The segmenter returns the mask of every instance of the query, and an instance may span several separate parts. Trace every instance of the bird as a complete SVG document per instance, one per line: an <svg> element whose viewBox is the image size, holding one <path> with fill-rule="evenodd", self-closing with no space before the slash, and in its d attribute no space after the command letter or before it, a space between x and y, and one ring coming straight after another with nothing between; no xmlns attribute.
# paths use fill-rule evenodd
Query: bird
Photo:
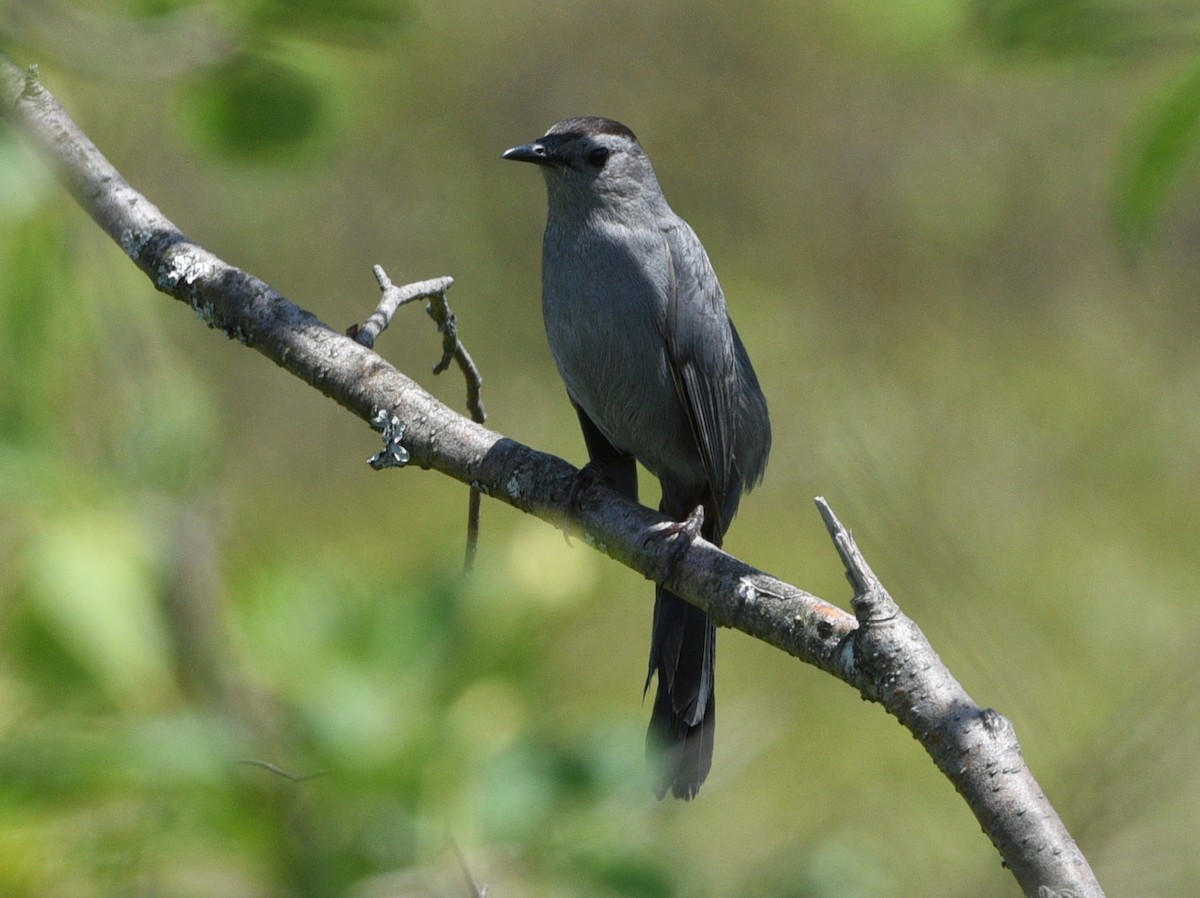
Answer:
<svg viewBox="0 0 1200 898"><path fill-rule="evenodd" d="M667 203L647 154L630 127L607 117L587 116L560 120L537 140L505 150L501 158L538 165L547 184L548 212L542 247L542 312L550 350L578 417L589 458L586 468L635 502L638 494L637 462L658 479L661 489L660 511L679 524L675 531L691 541L698 522L700 536L720 546L743 493L761 483L770 450L771 430L766 400L745 348L728 313L724 295L705 249L694 231ZM658 680L646 741L658 796L693 800L711 769L716 718L714 683L716 628L712 618L659 584L656 588L648 669L643 694Z"/></svg>

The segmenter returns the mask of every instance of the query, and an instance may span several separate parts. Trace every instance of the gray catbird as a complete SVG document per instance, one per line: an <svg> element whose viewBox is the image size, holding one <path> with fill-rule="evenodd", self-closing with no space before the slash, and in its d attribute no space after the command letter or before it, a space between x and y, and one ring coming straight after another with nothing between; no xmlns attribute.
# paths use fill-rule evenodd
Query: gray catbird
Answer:
<svg viewBox="0 0 1200 898"><path fill-rule="evenodd" d="M743 493L761 480L772 440L766 403L746 352L727 313L724 297L703 246L691 228L668 207L647 156L630 128L608 118L583 117L558 122L539 140L507 150L502 158L539 164L548 188L549 210L543 245L543 315L551 351L576 410L593 468L625 495L637 499L636 460L661 481L661 510L676 521L695 520L694 509L703 508L702 536L719 546ZM648 680L657 673L657 691L648 734L648 750L662 762L658 794L691 799L711 768L715 722L714 683L715 627L710 617L660 586L656 593Z"/></svg>

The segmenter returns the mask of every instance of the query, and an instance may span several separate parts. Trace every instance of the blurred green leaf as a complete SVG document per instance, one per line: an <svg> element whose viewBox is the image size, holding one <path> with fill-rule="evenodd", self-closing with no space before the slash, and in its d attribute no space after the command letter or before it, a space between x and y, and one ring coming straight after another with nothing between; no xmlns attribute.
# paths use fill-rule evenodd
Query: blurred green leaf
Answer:
<svg viewBox="0 0 1200 898"><path fill-rule="evenodd" d="M579 859L571 866L572 881L592 882L614 895L632 898L668 898L675 894L671 878L668 874L661 859L652 859L625 851L614 854L589 854Z"/></svg>
<svg viewBox="0 0 1200 898"><path fill-rule="evenodd" d="M254 56L238 58L210 72L180 95L180 112L187 129L202 149L213 155L247 163L269 163L289 160L311 145L326 121L326 95L311 74L273 60Z"/></svg>
<svg viewBox="0 0 1200 898"><path fill-rule="evenodd" d="M1124 244L1134 252L1143 248L1157 224L1172 187L1177 184L1188 167L1195 162L1197 150L1200 146L1200 67L1172 88L1163 100L1149 115L1148 125L1137 133L1118 172L1115 203L1118 229Z"/></svg>
<svg viewBox="0 0 1200 898"><path fill-rule="evenodd" d="M31 592L39 615L62 644L95 679L117 705L143 707L160 699L172 682L169 651L157 601L148 548L129 523L118 516L96 510L60 516L32 540L27 559Z"/></svg>
<svg viewBox="0 0 1200 898"><path fill-rule="evenodd" d="M1052 56L1087 55L1103 57L1124 56L1147 47L1151 38L1150 21L1142 10L1088 0L974 0L972 14L976 29L993 48L1002 52L1028 52Z"/></svg>

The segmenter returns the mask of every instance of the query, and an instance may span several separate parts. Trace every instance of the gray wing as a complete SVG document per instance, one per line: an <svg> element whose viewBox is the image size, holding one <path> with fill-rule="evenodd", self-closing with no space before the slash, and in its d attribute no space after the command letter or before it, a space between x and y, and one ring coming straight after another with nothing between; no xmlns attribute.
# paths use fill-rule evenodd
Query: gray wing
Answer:
<svg viewBox="0 0 1200 898"><path fill-rule="evenodd" d="M741 485L734 472L733 459L738 419L738 373L734 336L721 289L703 246L691 228L681 220L661 232L668 257L668 294L665 323L665 338L674 382L688 416L717 508L727 509L733 491L740 493ZM728 525L728 520L716 522L722 533Z"/></svg>

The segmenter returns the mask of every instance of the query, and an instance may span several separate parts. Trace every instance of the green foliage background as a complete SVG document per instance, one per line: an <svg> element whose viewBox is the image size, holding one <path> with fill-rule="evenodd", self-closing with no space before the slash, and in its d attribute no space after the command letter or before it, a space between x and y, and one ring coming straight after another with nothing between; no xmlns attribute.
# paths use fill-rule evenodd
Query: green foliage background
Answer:
<svg viewBox="0 0 1200 898"><path fill-rule="evenodd" d="M771 404L777 440L765 485L745 501L728 547L751 562L844 605L849 594L810 500L827 495L892 591L976 698L1012 717L1030 763L1111 894L1193 895L1200 859L1190 847L1200 761L1196 663L1200 569L1200 363L1197 18L1172 4L1037 0L850 0L663 3L123 2L71 4L0 3L3 46L41 76L119 169L193 238L341 328L365 317L377 298L369 265L382 262L397 282L451 273L462 334L484 371L491 427L578 462L584 452L541 334L537 281L544 196L538 177L497 157L568 114L610 114L637 130L675 207L705 239ZM649 630L650 585L538 522L487 503L477 575L460 577L465 490L427 471L370 472L377 437L365 426L154 292L7 129L0 128L0 895L467 895L453 843L494 896L948 896L1016 893L969 812L903 729L841 685L733 632L720 637L721 719L715 771L695 804L653 803L643 780L641 684ZM427 374L441 350L427 319L411 311L377 348L448 402L461 407L461 384Z"/></svg>

